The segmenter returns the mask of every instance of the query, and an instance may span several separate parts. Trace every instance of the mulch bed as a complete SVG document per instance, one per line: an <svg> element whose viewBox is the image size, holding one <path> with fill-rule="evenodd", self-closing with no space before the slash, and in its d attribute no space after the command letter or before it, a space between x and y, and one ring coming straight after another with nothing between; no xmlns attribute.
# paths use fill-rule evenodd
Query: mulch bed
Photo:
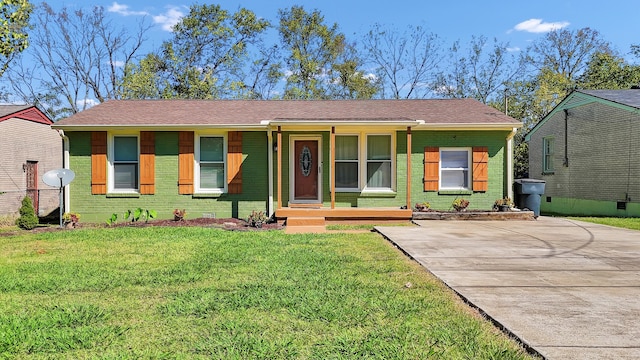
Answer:
<svg viewBox="0 0 640 360"><path fill-rule="evenodd" d="M285 228L277 223L271 223L263 224L261 228L251 227L245 220L232 218L196 218L194 219L185 219L180 221L170 220L153 220L146 222L142 221L134 222L120 222L110 226L103 224L79 223L76 228L98 228L121 227L200 227L218 228L233 231L252 231L279 230ZM42 226L29 231L34 233L39 232L46 232L68 230L74 229L61 228L57 226ZM0 237L17 235L28 230L17 230L19 231L0 232Z"/></svg>

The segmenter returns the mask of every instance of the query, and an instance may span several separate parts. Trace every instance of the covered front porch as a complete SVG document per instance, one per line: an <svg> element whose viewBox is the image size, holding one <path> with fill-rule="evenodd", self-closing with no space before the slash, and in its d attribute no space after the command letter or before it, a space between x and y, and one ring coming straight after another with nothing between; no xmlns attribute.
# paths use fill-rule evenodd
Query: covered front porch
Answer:
<svg viewBox="0 0 640 360"><path fill-rule="evenodd" d="M388 200L386 203L349 206L336 200L336 192L339 198L341 187L336 185L336 126L319 126L315 124L306 128L296 124L297 133L283 138L283 125L274 126L274 132L269 132L269 146L274 149L269 163L275 165L270 168L270 178L275 180L275 184L271 184L272 194L270 203L272 207L269 212L280 222L285 222L289 225L295 224L306 225L323 225L327 222L339 222L343 221L360 222L366 221L375 223L412 220L411 197L411 181L406 181L406 199L402 196L397 206L389 206ZM393 140L394 148L389 152L395 156L397 150L395 146L395 131L406 131L406 148L411 150L411 126L416 122L403 120L383 127ZM328 135L328 141L325 145L324 162L322 158L322 132ZM406 155L406 165L407 173L411 174L411 157ZM395 188L395 165L392 165L393 173L392 187ZM357 197L362 196L357 189L352 194ZM358 188L361 190L365 185L359 180ZM328 172L328 176L324 177L323 172Z"/></svg>

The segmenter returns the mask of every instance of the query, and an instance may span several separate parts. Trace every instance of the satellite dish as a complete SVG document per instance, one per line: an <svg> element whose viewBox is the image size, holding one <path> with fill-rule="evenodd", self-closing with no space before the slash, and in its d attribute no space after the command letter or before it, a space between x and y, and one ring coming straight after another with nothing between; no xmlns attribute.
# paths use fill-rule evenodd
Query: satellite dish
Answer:
<svg viewBox="0 0 640 360"><path fill-rule="evenodd" d="M59 188L63 187L67 185L75 178L75 174L72 170L68 169L55 169L46 172L43 176L43 182L47 185L52 187Z"/></svg>
<svg viewBox="0 0 640 360"><path fill-rule="evenodd" d="M60 227L63 228L63 187L67 185L75 178L75 174L72 170L68 169L55 169L46 172L43 176L43 181L47 186L55 187L59 189L59 197Z"/></svg>

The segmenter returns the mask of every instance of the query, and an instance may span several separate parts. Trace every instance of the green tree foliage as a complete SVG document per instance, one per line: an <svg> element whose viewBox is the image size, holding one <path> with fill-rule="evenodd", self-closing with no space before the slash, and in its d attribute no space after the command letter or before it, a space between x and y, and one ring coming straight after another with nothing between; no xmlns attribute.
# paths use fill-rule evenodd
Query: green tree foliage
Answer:
<svg viewBox="0 0 640 360"><path fill-rule="evenodd" d="M324 24L324 18L318 10L309 13L301 6L294 6L289 9L280 9L279 14L279 30L282 46L286 52L284 56L286 69L289 73L287 77L283 97L287 99L326 99L334 96L342 98L369 98L376 91L374 82L358 69L361 63L355 52L347 43L344 35L339 32L337 23L330 26Z"/></svg>
<svg viewBox="0 0 640 360"><path fill-rule="evenodd" d="M26 49L29 44L28 34L29 20L32 10L32 5L26 0L0 0L0 75L1 77L16 54Z"/></svg>
<svg viewBox="0 0 640 360"><path fill-rule="evenodd" d="M410 26L402 32L376 23L362 40L362 46L368 62L373 67L381 85L379 97L398 99L420 98L429 97L431 90L431 86L436 76L438 65L442 60L443 56L440 42L436 34L430 33L422 26Z"/></svg>
<svg viewBox="0 0 640 360"><path fill-rule="evenodd" d="M602 52L596 52L591 57L587 65L587 69L578 77L578 87L585 89L628 89L634 86L640 85L640 66L627 63L624 59L613 54Z"/></svg>
<svg viewBox="0 0 640 360"><path fill-rule="evenodd" d="M274 53L262 47L262 34L271 26L268 21L257 17L252 11L242 8L232 14L217 5L191 5L189 14L181 19L173 28L173 38L163 44L161 50L156 54L149 54L140 63L127 68L122 83L122 96L129 98L176 98L205 99L227 97L245 97L254 98L263 95L252 93L259 88L258 82L268 78L274 67L271 57ZM251 64L250 68L260 75L247 77L245 71L250 61L251 50L259 56ZM245 81L248 77L253 81Z"/></svg>
<svg viewBox="0 0 640 360"><path fill-rule="evenodd" d="M29 196L25 196L22 201L21 209L19 209L20 217L15 221L16 225L23 229L30 230L34 228L38 225L39 221L38 217L36 216L32 201Z"/></svg>

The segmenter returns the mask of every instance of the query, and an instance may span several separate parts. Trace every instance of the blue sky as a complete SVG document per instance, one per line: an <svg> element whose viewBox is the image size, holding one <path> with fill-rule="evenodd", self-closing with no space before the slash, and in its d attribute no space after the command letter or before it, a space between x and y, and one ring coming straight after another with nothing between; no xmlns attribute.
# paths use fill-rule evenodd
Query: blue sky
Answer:
<svg viewBox="0 0 640 360"><path fill-rule="evenodd" d="M574 30L587 27L598 30L604 39L610 42L620 54L631 60L628 55L630 44L640 44L640 35L636 27L640 5L637 0L610 0L606 1L586 0L460 0L455 1L411 0L363 0L359 1L341 0L258 0L248 1L234 0L208 1L174 0L122 0L118 1L96 0L49 0L49 4L57 10L65 6L70 8L87 7L93 5L103 6L119 21L130 24L144 16L154 25L150 33L148 46L157 46L170 36L169 28L182 16L188 13L188 6L195 3L216 3L226 10L233 11L245 6L261 17L276 22L278 9L302 4L308 11L318 9L325 17L326 24L338 23L341 31L351 40L356 40L367 32L374 23L390 25L402 30L408 25L421 25L439 36L447 47L457 39L466 44L473 35L482 35L509 43L513 51L524 50L531 41L541 38L548 30L559 27Z"/></svg>

